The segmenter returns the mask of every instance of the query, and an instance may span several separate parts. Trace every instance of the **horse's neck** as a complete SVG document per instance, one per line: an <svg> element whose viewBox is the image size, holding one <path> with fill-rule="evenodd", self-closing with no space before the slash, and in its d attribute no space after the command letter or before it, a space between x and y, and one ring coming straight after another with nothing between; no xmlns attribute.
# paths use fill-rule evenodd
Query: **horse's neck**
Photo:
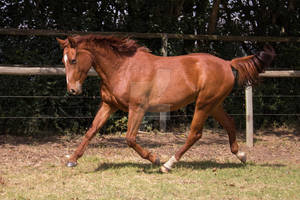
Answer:
<svg viewBox="0 0 300 200"><path fill-rule="evenodd" d="M121 57L114 54L110 54L102 53L95 51L94 54L95 59L94 64L94 68L95 70L103 80L105 82L109 82L122 65L125 62L126 58Z"/></svg>

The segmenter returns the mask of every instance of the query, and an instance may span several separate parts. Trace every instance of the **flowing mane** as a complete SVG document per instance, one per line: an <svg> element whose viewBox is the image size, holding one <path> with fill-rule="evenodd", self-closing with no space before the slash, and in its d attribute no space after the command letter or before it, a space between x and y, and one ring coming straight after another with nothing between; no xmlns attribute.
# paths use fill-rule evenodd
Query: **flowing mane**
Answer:
<svg viewBox="0 0 300 200"><path fill-rule="evenodd" d="M83 43L88 46L96 46L104 48L109 48L120 55L125 55L130 56L134 54L139 50L147 52L150 52L150 50L144 46L140 46L136 41L131 39L128 37L121 38L114 36L93 35L86 35L84 36L75 36L74 38L76 41L77 45L79 45Z"/></svg>

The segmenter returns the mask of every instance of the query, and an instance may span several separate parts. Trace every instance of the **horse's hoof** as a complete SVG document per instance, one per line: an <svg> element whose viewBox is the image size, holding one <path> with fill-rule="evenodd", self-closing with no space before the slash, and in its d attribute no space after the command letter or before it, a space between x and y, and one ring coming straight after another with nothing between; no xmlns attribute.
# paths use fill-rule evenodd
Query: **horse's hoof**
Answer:
<svg viewBox="0 0 300 200"><path fill-rule="evenodd" d="M166 166L161 166L160 171L162 173L169 173L171 170L165 167Z"/></svg>
<svg viewBox="0 0 300 200"><path fill-rule="evenodd" d="M77 166L77 162L69 162L71 161L67 162L66 166L69 167L76 167Z"/></svg>
<svg viewBox="0 0 300 200"><path fill-rule="evenodd" d="M245 152L238 152L236 155L239 160L244 164L246 163L247 157Z"/></svg>
<svg viewBox="0 0 300 200"><path fill-rule="evenodd" d="M152 164L156 165L160 165L160 158L158 157L154 160L156 161Z"/></svg>

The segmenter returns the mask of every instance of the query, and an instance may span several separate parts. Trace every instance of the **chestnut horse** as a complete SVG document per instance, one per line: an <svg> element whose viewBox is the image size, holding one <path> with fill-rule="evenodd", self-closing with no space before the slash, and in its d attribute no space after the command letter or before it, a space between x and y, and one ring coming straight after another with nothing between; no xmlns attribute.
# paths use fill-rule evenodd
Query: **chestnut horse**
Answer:
<svg viewBox="0 0 300 200"><path fill-rule="evenodd" d="M67 166L72 167L77 165L77 161L83 154L89 142L113 113L119 109L128 112L128 129L126 135L126 142L132 148L143 158L148 160L154 164L160 164L159 157L145 149L136 143L136 136L145 112L163 112L176 110L195 101L195 110L188 137L184 145L160 168L162 172L168 172L173 166L194 143L201 138L203 126L208 116L212 116L227 130L231 151L241 162L246 162L246 154L240 151L236 139L236 129L233 121L224 110L222 104L224 100L232 90L236 80L233 69L238 72L238 84L243 85L253 85L258 81L259 73L263 71L265 66L269 66L274 57L275 53L272 47L266 47L259 54L235 59L229 61L204 53L199 53L170 57L162 57L151 54L147 48L139 45L133 40L126 38L118 38L113 36L88 35L69 37L65 40L57 39L63 51L63 61L66 71L67 91L74 95L79 95L82 91L82 85L92 65L103 81L100 89L102 101L101 105L89 129L78 147L68 161Z"/></svg>

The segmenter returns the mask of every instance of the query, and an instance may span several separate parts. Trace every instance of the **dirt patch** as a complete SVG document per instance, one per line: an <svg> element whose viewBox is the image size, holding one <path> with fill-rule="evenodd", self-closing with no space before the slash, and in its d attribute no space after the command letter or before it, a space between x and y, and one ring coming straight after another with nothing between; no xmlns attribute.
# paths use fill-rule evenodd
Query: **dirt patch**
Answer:
<svg viewBox="0 0 300 200"><path fill-rule="evenodd" d="M54 165L59 164L64 164L66 160L66 155L72 154L75 149L81 140L79 136L74 138L64 137L52 137L40 139L21 137L17 137L6 135L0 135L0 166L12 168L31 167L38 167L45 164ZM300 132L279 130L277 131L260 131L255 135L254 148L247 147L245 143L245 139L242 134L238 138L240 148L247 153L249 162L261 164L300 164ZM205 130L202 138L183 156L182 161L192 161L213 160L217 162L240 162L231 154L229 146L227 134L223 131L219 130L213 131L209 130ZM85 155L97 155L108 160L112 157L122 157L138 161L143 160L133 150L128 147L125 141L124 135L106 135L104 136L97 136L93 139L86 152ZM166 160L176 152L184 143L188 133L140 133L136 141L143 146L160 155L162 161ZM4 181L1 177L1 169L0 171L0 184L4 184Z"/></svg>

